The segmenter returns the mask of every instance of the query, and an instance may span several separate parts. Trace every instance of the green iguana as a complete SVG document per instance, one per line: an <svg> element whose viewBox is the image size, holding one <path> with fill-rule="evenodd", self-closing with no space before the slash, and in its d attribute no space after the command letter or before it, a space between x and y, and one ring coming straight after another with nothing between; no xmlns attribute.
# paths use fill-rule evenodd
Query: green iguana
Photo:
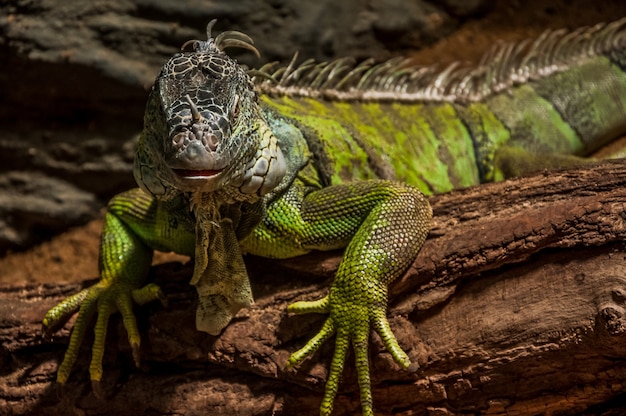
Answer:
<svg viewBox="0 0 626 416"><path fill-rule="evenodd" d="M541 168L585 163L585 157L626 130L626 19L573 31L549 31L534 41L496 47L477 67L437 69L411 66L401 58L378 64L341 59L327 63L309 61L248 71L223 52L228 47L244 47L258 54L248 35L231 30L212 38L213 20L207 27L208 41L190 41L163 66L150 94L133 170L140 188L114 196L108 205L100 248L101 281L53 307L44 318L45 331L50 335L78 310L68 349L56 375L59 383L66 383L91 317L97 314L90 377L97 391L102 375L102 361L109 316L119 310L135 359L139 361L140 338L132 307L164 296L155 284L144 284L154 250L173 251L196 258L191 283L198 291L196 328L217 336L239 310L253 301L242 254L248 253L275 258L293 257L314 250L346 249L329 294L320 300L290 305L289 312L329 314L320 331L289 359L287 366L296 366L334 335L335 347L320 413L330 415L349 346L354 349L363 415L373 414L368 353L370 330L376 331L400 368L412 368L409 358L398 344L386 318L388 287L415 259L430 230L431 210L423 193L444 192Z"/></svg>

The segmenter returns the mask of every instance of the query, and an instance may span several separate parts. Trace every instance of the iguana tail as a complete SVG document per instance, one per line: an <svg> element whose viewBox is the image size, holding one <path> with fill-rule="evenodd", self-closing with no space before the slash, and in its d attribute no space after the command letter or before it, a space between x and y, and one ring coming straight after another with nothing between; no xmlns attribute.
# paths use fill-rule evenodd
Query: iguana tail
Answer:
<svg viewBox="0 0 626 416"><path fill-rule="evenodd" d="M611 140L626 132L626 18L607 25L600 25L571 32L557 31L547 32L528 46L524 43L500 48L492 63L484 68L489 73L494 73L498 82L492 83L486 93L468 104L459 106L459 110L475 142L482 181L497 180L541 168L558 167L571 164L580 164L580 157L587 156ZM483 62L492 56L487 54Z"/></svg>

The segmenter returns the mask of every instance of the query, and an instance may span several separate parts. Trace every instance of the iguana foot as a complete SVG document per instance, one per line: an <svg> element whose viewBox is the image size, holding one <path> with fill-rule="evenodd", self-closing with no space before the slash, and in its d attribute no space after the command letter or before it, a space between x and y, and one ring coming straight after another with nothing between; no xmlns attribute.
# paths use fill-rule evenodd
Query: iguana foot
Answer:
<svg viewBox="0 0 626 416"><path fill-rule="evenodd" d="M412 368L409 358L399 345L389 325L386 315L386 307L377 307L368 303L359 305L354 302L333 303L328 296L319 300L310 302L298 302L293 304L288 308L289 312L298 314L309 313L329 313L330 315L319 332L302 348L292 354L287 363L288 368L296 366L309 356L315 353L320 346L332 336L336 334L335 348L327 381L324 396L321 407L320 414L325 416L331 414L343 370L348 349L351 343L355 353L355 358L362 410L362 415L373 415L373 407L368 354L369 336L371 327L378 333L386 348L398 365L404 369Z"/></svg>
<svg viewBox="0 0 626 416"><path fill-rule="evenodd" d="M133 352L133 357L136 365L140 365L140 338L135 317L133 311L133 303L141 305L159 298L165 304L165 299L159 287L153 283L137 289L122 283L110 283L105 280L100 282L68 298L49 310L43 320L43 326L44 336L49 337L55 330L59 328L78 310L78 315L72 331L68 348L57 373L57 381L61 385L65 383L78 356L79 349L93 314L97 313L96 323L94 329L95 336L92 351L92 357L89 369L91 381L96 393L102 376L102 359L104 352L107 329L110 315L118 310L121 314L124 326L128 334L128 339Z"/></svg>

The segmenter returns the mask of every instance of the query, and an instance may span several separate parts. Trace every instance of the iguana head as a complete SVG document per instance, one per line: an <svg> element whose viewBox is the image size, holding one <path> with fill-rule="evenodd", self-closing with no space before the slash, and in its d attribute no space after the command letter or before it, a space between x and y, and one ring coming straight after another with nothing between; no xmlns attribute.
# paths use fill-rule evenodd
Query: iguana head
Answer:
<svg viewBox="0 0 626 416"><path fill-rule="evenodd" d="M173 189L184 192L210 192L230 187L243 196L261 196L278 185L285 172L285 164L276 140L260 113L255 87L245 69L223 52L226 47L243 47L258 53L248 36L240 32L227 31L212 39L211 32L215 19L207 27L208 41L190 41L183 45L182 51L171 57L163 67L155 83L146 109L145 126L135 163L135 176L140 186L157 197Z"/></svg>

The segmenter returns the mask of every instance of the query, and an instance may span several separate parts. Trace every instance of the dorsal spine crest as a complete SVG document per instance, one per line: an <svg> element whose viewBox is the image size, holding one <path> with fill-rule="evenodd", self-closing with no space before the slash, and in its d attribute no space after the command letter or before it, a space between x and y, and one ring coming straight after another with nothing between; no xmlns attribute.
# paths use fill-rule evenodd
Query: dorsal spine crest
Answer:
<svg viewBox="0 0 626 416"><path fill-rule="evenodd" d="M573 62L608 54L626 46L626 18L607 24L603 23L570 31L562 29L545 31L534 41L498 44L483 56L478 65L465 67L455 62L442 69L432 66L413 66L410 59L399 57L380 63L369 59L357 64L352 58L343 58L326 62L316 62L310 59L296 65L297 53L287 66L274 62L250 72L258 91L273 96L287 96L319 98L332 100L389 101L405 102L424 101L458 102L476 102L520 84L545 77L569 69Z"/></svg>

